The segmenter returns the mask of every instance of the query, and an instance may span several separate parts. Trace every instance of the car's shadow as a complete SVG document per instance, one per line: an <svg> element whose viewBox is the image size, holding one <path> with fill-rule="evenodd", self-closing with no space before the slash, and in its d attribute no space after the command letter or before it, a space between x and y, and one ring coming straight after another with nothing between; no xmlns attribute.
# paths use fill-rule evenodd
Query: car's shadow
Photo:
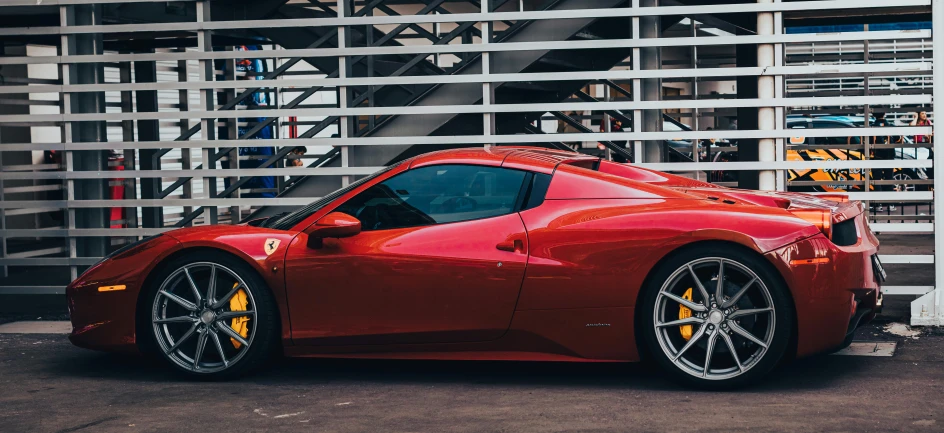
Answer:
<svg viewBox="0 0 944 433"><path fill-rule="evenodd" d="M488 361L426 361L404 360L326 359L296 359L279 359L261 372L242 379L238 379L239 383L262 387L286 385L362 384L371 383L384 385L407 384L466 384L475 385L565 387L592 387L604 389L669 390L683 389L650 365L639 363L502 362ZM125 356L84 352L68 362L51 366L49 374L121 381L159 381L185 383L190 381L161 363L134 356ZM847 377L856 375L876 359L842 356L818 356L791 362L771 372L769 377L747 391L767 391L828 388Z"/></svg>

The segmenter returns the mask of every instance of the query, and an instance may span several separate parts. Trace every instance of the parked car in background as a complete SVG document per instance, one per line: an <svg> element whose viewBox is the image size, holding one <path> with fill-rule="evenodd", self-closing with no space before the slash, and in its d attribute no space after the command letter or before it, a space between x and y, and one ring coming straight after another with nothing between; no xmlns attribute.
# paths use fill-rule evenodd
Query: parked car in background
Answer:
<svg viewBox="0 0 944 433"><path fill-rule="evenodd" d="M797 161L863 160L862 151L842 148L849 145L860 146L862 137L853 135L842 137L809 137L801 130L821 129L862 128L864 123L864 118L860 116L788 116L786 126L790 129L798 130L796 135L789 139L786 160ZM864 179L862 169L806 169L806 170L788 170L788 182L814 181L821 182L836 182L816 185L796 185L789 188L794 191L823 192L862 191L862 186L843 184L844 181L860 181ZM900 160L917 159L929 159L929 149L904 146L913 142L912 138L901 136L891 136L892 143L901 143L904 147L894 149L894 159ZM923 168L894 168L888 180L908 181L929 179L927 173ZM737 181L735 172L713 171L709 177L713 182L726 181ZM738 161L737 151L726 151L714 155L712 161ZM897 191L913 191L919 189L927 189L925 185L899 184L892 188ZM878 179L882 177L877 170L870 173L870 179Z"/></svg>

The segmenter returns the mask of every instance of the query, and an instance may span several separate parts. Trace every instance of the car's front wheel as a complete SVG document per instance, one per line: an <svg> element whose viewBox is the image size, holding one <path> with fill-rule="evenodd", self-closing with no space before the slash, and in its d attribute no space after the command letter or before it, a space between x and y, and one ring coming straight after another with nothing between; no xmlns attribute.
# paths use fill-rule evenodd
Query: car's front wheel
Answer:
<svg viewBox="0 0 944 433"><path fill-rule="evenodd" d="M691 385L709 388L725 388L747 384L768 373L783 357L786 352L792 330L793 312L786 288L774 269L760 257L751 252L724 245L716 245L685 250L664 262L650 279L642 300L642 328L649 355L674 378Z"/></svg>
<svg viewBox="0 0 944 433"><path fill-rule="evenodd" d="M147 295L146 311L151 348L176 369L188 375L208 379L226 379L250 372L266 362L277 345L278 323L274 302L266 284L248 265L226 254L210 252L178 258L162 267Z"/></svg>

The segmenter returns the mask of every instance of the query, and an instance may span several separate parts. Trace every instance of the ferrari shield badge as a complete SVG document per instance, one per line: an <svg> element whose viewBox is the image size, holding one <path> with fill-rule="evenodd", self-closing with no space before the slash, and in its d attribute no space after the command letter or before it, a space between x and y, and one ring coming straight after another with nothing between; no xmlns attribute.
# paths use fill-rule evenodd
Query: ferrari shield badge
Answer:
<svg viewBox="0 0 944 433"><path fill-rule="evenodd" d="M264 250L267 256L272 254L276 250L280 244L280 239L265 239Z"/></svg>

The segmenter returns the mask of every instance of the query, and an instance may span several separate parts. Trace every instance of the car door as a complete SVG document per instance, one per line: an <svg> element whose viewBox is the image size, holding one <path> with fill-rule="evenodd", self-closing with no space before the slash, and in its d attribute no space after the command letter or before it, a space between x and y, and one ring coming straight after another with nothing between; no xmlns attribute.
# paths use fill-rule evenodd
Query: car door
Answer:
<svg viewBox="0 0 944 433"><path fill-rule="evenodd" d="M528 255L527 235L517 210L532 173L496 167L472 165L434 165L408 170L369 188L333 209L358 218L362 232L354 236L340 239L324 239L320 248L307 247L307 234L302 233L287 251L285 268L294 342L298 344L340 345L482 341L499 338L509 327L523 278Z"/></svg>

